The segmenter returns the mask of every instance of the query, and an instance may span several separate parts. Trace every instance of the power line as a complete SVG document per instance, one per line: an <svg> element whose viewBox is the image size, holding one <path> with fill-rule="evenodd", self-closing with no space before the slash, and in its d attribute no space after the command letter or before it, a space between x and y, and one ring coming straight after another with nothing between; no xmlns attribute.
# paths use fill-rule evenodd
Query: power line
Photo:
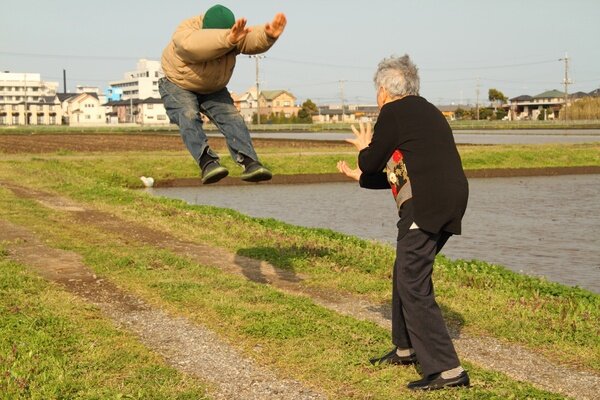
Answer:
<svg viewBox="0 0 600 400"><path fill-rule="evenodd" d="M490 66L467 67L445 68L420 68L420 70L427 71L447 71L470 70L493 69L498 69L518 67L536 65L554 63L557 61L555 60L546 60L544 61L532 62L528 63L510 64Z"/></svg>
<svg viewBox="0 0 600 400"><path fill-rule="evenodd" d="M141 58L148 58L146 57L118 56L92 55L78 55L56 54L32 53L10 52L0 52L0 55L20 56L25 57L43 58L72 59L79 59L102 60L124 60L122 61L138 60Z"/></svg>
<svg viewBox="0 0 600 400"><path fill-rule="evenodd" d="M78 59L101 60L124 60L122 61L137 60L147 57L96 55L68 54L34 53L16 52L0 52L0 55L6 55L27 57L50 58L65 58ZM553 63L557 61L554 59L533 62L510 64L469 67L437 68L419 68L423 71L451 71L470 70L493 69L499 69L519 67ZM271 60L296 64L309 65L324 67L350 69L373 70L373 67L360 66L344 64L333 64L309 61L288 59L276 57L269 57L268 60ZM155 59L160 57L150 57Z"/></svg>
<svg viewBox="0 0 600 400"><path fill-rule="evenodd" d="M372 70L372 67L368 67L348 65L321 63L309 61L293 60L274 57L270 57L267 59L271 60L296 64L309 65L325 67L340 68L359 69L368 70Z"/></svg>

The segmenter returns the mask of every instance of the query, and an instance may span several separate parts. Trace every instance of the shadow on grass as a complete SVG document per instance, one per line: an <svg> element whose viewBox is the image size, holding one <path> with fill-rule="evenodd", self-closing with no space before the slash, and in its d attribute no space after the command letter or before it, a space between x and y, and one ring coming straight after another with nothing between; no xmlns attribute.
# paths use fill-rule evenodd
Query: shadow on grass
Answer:
<svg viewBox="0 0 600 400"><path fill-rule="evenodd" d="M267 284L276 279L292 283L299 283L304 279L295 272L295 265L310 258L325 257L331 253L328 249L305 246L291 246L287 247L256 247L241 249L236 252L235 262L241 269L244 276L254 282ZM453 338L458 338L465 321L464 317L459 313L444 305L438 303L441 309L450 333ZM391 321L391 303L378 305L374 304L364 307L368 312L379 315L387 321ZM262 265L260 260L266 261L276 268L266 268Z"/></svg>
<svg viewBox="0 0 600 400"><path fill-rule="evenodd" d="M292 246L288 247L256 247L241 249L236 252L235 263L241 268L242 272L248 279L258 283L268 283L274 278L295 283L302 281L295 271L295 265L310 257L323 257L329 255L329 250L325 249L306 246ZM263 260L276 267L274 268L264 267L259 260Z"/></svg>
<svg viewBox="0 0 600 400"><path fill-rule="evenodd" d="M460 331L464 325L465 321L464 317L459 313L443 305L438 303L440 307L449 331L452 337L456 338L460 337ZM365 308L370 312L379 314L384 319L391 322L392 313L391 308L391 304L387 303L389 304L372 305Z"/></svg>

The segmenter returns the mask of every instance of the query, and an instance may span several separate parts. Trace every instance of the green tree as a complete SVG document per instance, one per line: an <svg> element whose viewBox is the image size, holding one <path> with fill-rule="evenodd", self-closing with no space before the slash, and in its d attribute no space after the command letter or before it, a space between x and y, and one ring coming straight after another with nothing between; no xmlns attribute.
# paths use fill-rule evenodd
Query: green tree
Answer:
<svg viewBox="0 0 600 400"><path fill-rule="evenodd" d="M318 107L311 99L307 99L302 105L302 109L304 109L311 115L317 114L318 112Z"/></svg>
<svg viewBox="0 0 600 400"><path fill-rule="evenodd" d="M460 107L458 107L455 112L455 117L460 120L464 120L473 119L474 117L474 113L472 109L464 109Z"/></svg>
<svg viewBox="0 0 600 400"><path fill-rule="evenodd" d="M507 111L501 108L500 108L493 114L493 118L497 120L502 120L508 114Z"/></svg>
<svg viewBox="0 0 600 400"><path fill-rule="evenodd" d="M488 100L494 104L494 108L495 110L497 106L502 106L502 103L506 102L508 98L500 91L496 89L492 88L488 91Z"/></svg>
<svg viewBox="0 0 600 400"><path fill-rule="evenodd" d="M491 108L480 108L479 113L479 119L482 120L491 119L492 116L494 112L495 111Z"/></svg>
<svg viewBox="0 0 600 400"><path fill-rule="evenodd" d="M301 109L298 112L298 118L299 122L308 123L312 123L312 116L318 113L318 107L311 99L307 99L302 105Z"/></svg>
<svg viewBox="0 0 600 400"><path fill-rule="evenodd" d="M309 115L306 109L302 108L298 111L298 113L297 118L298 116L299 121L305 121L307 122L312 120L310 113Z"/></svg>

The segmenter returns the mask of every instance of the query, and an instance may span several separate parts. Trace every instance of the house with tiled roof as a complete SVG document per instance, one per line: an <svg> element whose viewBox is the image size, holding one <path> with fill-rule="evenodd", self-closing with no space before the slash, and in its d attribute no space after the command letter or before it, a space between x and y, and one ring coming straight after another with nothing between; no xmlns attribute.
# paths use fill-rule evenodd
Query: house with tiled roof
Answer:
<svg viewBox="0 0 600 400"><path fill-rule="evenodd" d="M60 93L56 95L61 102L63 114L63 123L72 126L89 126L102 125L106 123L106 116L104 107L102 105L97 93L84 92L82 93Z"/></svg>
<svg viewBox="0 0 600 400"><path fill-rule="evenodd" d="M596 89L588 93L590 96L595 97L600 97L600 88L599 88L597 89Z"/></svg>
<svg viewBox="0 0 600 400"><path fill-rule="evenodd" d="M569 99L573 99L576 100L588 97L590 97L590 94L587 93L582 91L580 91L570 94L569 95Z"/></svg>
<svg viewBox="0 0 600 400"><path fill-rule="evenodd" d="M126 123L133 123L143 125L168 125L170 122L167 116L162 99L150 97L145 99L134 99L110 101L103 105L112 108L108 115L108 122L121 124Z"/></svg>
<svg viewBox="0 0 600 400"><path fill-rule="evenodd" d="M558 118L560 110L564 104L564 92L556 90L548 90L534 96L523 95L511 98L505 108L508 108L508 118L511 120L536 120L542 115L544 119L553 119Z"/></svg>
<svg viewBox="0 0 600 400"><path fill-rule="evenodd" d="M295 105L296 97L286 90L266 90L260 92L258 99L261 115L266 115L280 113L286 117L290 117L296 114L301 109Z"/></svg>
<svg viewBox="0 0 600 400"><path fill-rule="evenodd" d="M253 119L253 115L257 112L257 102L256 87L251 87L245 92L239 95L232 93L232 97L235 105L244 119L247 123L251 123Z"/></svg>

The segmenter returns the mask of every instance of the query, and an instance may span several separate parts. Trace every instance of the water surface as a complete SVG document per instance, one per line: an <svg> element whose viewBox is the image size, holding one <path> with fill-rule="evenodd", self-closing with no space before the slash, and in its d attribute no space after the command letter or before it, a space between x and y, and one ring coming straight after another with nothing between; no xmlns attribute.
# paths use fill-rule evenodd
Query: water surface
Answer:
<svg viewBox="0 0 600 400"><path fill-rule="evenodd" d="M463 235L452 237L441 252L452 258L477 259L503 265L514 271L544 277L550 280L573 286L579 286L600 294L600 175L571 175L573 176L478 179L469 179L470 191L469 205L463 223ZM215 186L188 188L149 188L151 194L181 199L191 204L211 205L235 209L245 214L258 217L270 217L296 225L327 228L368 239L372 239L391 244L395 244L397 215L391 193L387 190L366 190L353 183L328 183L324 184Z"/></svg>

